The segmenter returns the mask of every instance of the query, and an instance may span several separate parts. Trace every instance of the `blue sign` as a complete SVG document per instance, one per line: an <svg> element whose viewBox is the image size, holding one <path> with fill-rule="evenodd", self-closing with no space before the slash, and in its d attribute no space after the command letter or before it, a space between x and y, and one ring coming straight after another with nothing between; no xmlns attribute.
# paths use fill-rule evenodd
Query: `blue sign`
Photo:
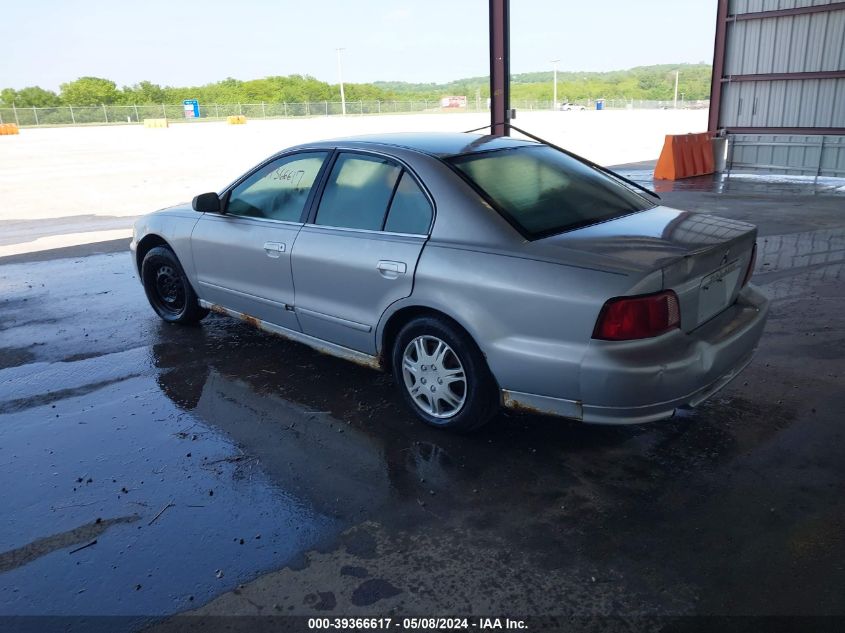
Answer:
<svg viewBox="0 0 845 633"><path fill-rule="evenodd" d="M197 99L192 99L190 100L183 100L184 114L185 118L200 118L199 104Z"/></svg>

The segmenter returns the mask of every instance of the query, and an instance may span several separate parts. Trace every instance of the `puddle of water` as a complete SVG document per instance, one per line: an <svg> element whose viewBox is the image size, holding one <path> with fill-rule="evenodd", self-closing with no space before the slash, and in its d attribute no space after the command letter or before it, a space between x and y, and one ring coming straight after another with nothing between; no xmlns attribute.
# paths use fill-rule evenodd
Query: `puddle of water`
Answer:
<svg viewBox="0 0 845 633"><path fill-rule="evenodd" d="M0 458L4 483L4 522L0 523L0 551L25 550L39 553L26 557L6 555L0 599L0 614L62 614L147 615L164 614L197 605L263 571L281 566L337 529L333 521L270 483L252 456L243 455L231 438L162 397L152 375L129 378L84 397L69 398L0 417ZM85 543L61 536L77 530L85 532ZM97 524L99 518L107 527L99 534L84 528ZM96 539L96 544L71 554L74 548ZM117 518L137 515L139 519L111 524ZM55 547L43 547L44 540L53 538Z"/></svg>
<svg viewBox="0 0 845 633"><path fill-rule="evenodd" d="M739 456L750 454L795 424L797 433L815 433L831 455L842 445L829 441L830 428L797 423L793 408L764 406L768 391L739 387L750 394L747 403L726 395L688 417L642 427L606 428L531 416L503 415L474 437L449 435L427 428L408 414L388 377L256 331L237 321L212 315L198 328L173 327L157 322L121 259L103 256L70 267L61 263L0 267L0 287L11 288L12 303L0 304L0 318L25 321L31 311L58 323L49 327L16 324L0 333L0 348L32 350L26 362L0 371L0 400L10 408L0 416L0 471L9 522L0 522L0 551L37 553L1 574L0 614L50 613L163 614L196 606L265 570L300 561L307 550L333 546L337 531L366 519L412 531L447 520L459 523L462 538L501 538L513 549L566 572L573 556L589 556L591 566L627 566L626 576L633 579L655 560L668 561L653 574L660 586L703 583L695 565L703 564L686 542L700 542L702 524L715 548L733 533L745 539L757 526L747 521L736 528L747 509L746 498L727 505L719 500L739 483L754 491L759 475L735 467ZM769 261L777 274L832 266L841 235L812 233L762 245L758 267ZM741 558L729 546L711 565L738 565ZM105 280L96 294L87 288L92 274ZM778 573L762 554L754 569ZM820 467L833 474L836 459L824 456ZM682 563L672 564L679 549L690 552ZM519 568L529 579L540 563ZM782 444L778 457L787 460L792 446ZM783 533L769 527L774 548ZM712 595L723 596L722 583L714 581ZM717 490L702 503L701 488ZM98 544L71 553L90 538ZM99 524L137 515L138 520ZM830 502L818 491L821 509Z"/></svg>
<svg viewBox="0 0 845 633"><path fill-rule="evenodd" d="M665 180L653 180L653 169L624 168L615 170L622 175L658 193L669 192L692 192L727 193L763 193L769 195L845 195L845 180L833 178L820 178L816 180L807 177L761 174L722 173L682 179L674 181Z"/></svg>
<svg viewBox="0 0 845 633"><path fill-rule="evenodd" d="M754 278L754 283L760 285L771 299L778 299L801 296L811 293L819 284L840 283L845 277L845 228L840 227L780 235L759 237L757 241L758 250Z"/></svg>

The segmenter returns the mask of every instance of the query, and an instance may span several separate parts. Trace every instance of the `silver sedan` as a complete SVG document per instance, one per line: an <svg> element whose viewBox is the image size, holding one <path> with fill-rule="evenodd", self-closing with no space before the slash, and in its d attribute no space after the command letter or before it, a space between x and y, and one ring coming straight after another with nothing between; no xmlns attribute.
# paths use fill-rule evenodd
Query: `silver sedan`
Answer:
<svg viewBox="0 0 845 633"><path fill-rule="evenodd" d="M240 318L260 328L355 362L391 372L408 406L425 422L444 429L469 430L488 422L501 405L596 423L637 423L669 418L677 409L697 405L729 382L749 363L761 337L769 303L749 282L755 259L756 227L741 222L659 206L654 197L602 168L544 144L523 140L464 134L378 135L313 143L288 149L267 159L220 192L198 195L192 202L146 215L136 222L131 250L149 302L164 321L194 324L212 311Z"/></svg>

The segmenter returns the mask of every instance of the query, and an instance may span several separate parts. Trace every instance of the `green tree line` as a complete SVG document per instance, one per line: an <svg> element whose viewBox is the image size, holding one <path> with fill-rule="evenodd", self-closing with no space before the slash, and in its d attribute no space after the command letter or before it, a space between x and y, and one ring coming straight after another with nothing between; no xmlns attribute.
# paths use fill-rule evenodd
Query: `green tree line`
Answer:
<svg viewBox="0 0 845 633"><path fill-rule="evenodd" d="M7 88L0 90L0 107L37 107L150 104L174 104L186 99L198 99L202 103L234 103L339 101L339 85L324 82L306 74L268 77L244 81L232 78L200 86L184 87L163 86L147 81L119 88L113 80L95 77L82 77L61 85L58 93L35 85L18 90ZM599 98L616 99L668 100L673 97L676 70L679 74L679 90L687 100L707 99L709 95L711 68L708 64L683 64L647 66L608 72L558 72L558 99L573 101ZM489 78L482 76L441 83L376 82L343 84L348 101L435 100L448 95L465 95L471 100L476 97L486 99L489 95ZM515 100L551 100L553 92L553 75L551 71L511 75L511 97Z"/></svg>
<svg viewBox="0 0 845 633"><path fill-rule="evenodd" d="M557 72L558 96L559 101L579 101L598 98L648 100L669 100L673 98L676 70L679 78L679 93L683 93L686 100L703 100L709 98L711 74L712 69L710 64L658 65L638 67L625 70L602 72L571 72L561 71ZM415 84L400 82L374 82L374 86L382 89L401 93L407 98L437 98L444 95L465 95L471 99L476 95L486 99L489 95L489 80L486 76L463 79L444 84ZM553 97L553 71L516 74L511 76L511 99L516 100L541 100L550 101Z"/></svg>

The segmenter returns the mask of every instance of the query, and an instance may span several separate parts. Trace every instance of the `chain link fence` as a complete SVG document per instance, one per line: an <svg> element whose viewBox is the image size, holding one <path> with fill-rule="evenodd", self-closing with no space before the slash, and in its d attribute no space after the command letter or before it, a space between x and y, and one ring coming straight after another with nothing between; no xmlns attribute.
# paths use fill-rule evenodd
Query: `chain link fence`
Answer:
<svg viewBox="0 0 845 633"><path fill-rule="evenodd" d="M596 109L597 102L601 101L604 109L704 109L709 108L709 100L703 100L689 101L679 100L676 105L673 100L645 100L623 99L586 99L588 100L558 101L558 110L565 104L588 109ZM519 110L552 110L552 100L546 101L513 101L511 106Z"/></svg>
<svg viewBox="0 0 845 633"><path fill-rule="evenodd" d="M173 121L221 120L231 115L245 115L248 119L334 116L343 115L343 104L339 101L313 101L308 102L200 104L200 118L186 117L183 104L72 106L48 107L0 107L0 123L15 123L21 127L97 124L126 124L141 123L144 119L163 118ZM487 112L489 107L488 98L467 99L467 107L441 107L439 100L379 101L345 101L346 115L368 115L414 113ZM673 101L620 100L604 100L604 109L650 109L673 108ZM554 110L551 100L515 100L511 105L519 111ZM596 100L586 100L571 103L590 109L596 108ZM708 107L706 102L679 102L678 107Z"/></svg>

